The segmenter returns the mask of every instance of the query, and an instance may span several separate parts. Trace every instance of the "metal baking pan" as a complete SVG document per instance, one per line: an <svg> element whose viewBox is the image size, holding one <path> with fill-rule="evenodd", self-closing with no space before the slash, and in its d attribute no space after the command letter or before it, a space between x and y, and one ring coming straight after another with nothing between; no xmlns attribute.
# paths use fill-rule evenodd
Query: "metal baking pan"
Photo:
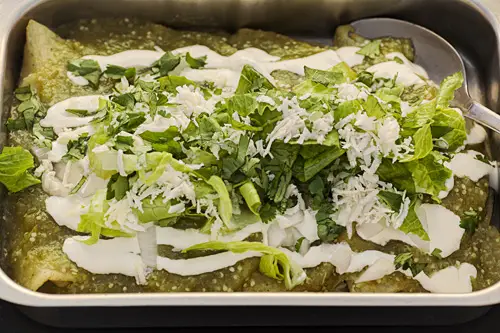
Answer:
<svg viewBox="0 0 500 333"><path fill-rule="evenodd" d="M500 65L500 26L493 14L478 1L454 0L355 0L209 0L4 0L0 25L0 75L3 85L0 97L5 109L3 123L11 101L10 97L19 74L25 37L25 28L29 19L34 19L50 27L81 18L108 16L124 16L144 18L173 27L197 29L220 28L232 31L240 27L260 28L312 40L330 41L336 25L367 17L394 17L420 24L440 34L459 50L467 65L469 84L472 96L494 110L499 109ZM197 324L215 324L218 312L221 320L218 324L234 324L238 316L227 315L245 307L254 306L256 313L269 313L269 306L293 306L297 309L309 309L311 320L321 313L333 322L347 324L349 320L359 324L360 312L355 312L356 316L345 314L353 310L345 307L390 307L391 323L414 319L406 324L429 324L436 323L415 314L417 308L433 306L433 318L442 314L443 323L464 322L487 312L485 306L500 303L500 283L486 289L469 294L405 294L307 293L204 293L53 295L30 291L18 285L0 270L0 298L21 305L30 316L46 323L67 326L78 318L90 325L88 319L101 311L98 307L133 307L117 311L117 317L106 317L106 325L120 324L134 325L128 314L141 314L142 322L152 325L165 322L165 314L173 314L171 323L180 324L181 312L189 306L218 306L224 309L196 312L205 314ZM493 158L500 160L500 135L490 135ZM380 314L388 311L374 311L369 309L364 312L373 314L363 319L364 324L381 323ZM150 308L143 311L136 310L139 306L157 307L170 306L172 310L154 311ZM290 312L285 315L272 315L289 321L296 317ZM326 307L342 306L344 311L332 311ZM448 307L457 307L451 316ZM239 317L260 318L256 315L245 316ZM498 223L498 216L494 215L494 223ZM157 318L148 322L147 318ZM0 138L5 139L4 131Z"/></svg>

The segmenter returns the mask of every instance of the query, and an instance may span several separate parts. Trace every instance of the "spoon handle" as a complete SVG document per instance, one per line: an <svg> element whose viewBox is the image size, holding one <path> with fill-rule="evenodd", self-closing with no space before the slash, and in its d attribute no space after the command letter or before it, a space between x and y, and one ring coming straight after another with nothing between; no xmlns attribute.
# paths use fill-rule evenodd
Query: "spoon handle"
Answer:
<svg viewBox="0 0 500 333"><path fill-rule="evenodd" d="M499 133L500 133L500 115L479 103L475 101L471 101L471 103L469 104L467 112L463 115L475 121L480 124L489 128Z"/></svg>

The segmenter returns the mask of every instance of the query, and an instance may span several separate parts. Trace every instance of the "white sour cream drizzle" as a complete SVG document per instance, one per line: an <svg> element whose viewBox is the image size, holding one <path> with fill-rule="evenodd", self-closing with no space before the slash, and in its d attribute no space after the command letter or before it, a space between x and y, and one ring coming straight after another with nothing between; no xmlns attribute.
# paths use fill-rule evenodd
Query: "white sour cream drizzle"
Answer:
<svg viewBox="0 0 500 333"><path fill-rule="evenodd" d="M465 144L471 145L478 144L484 142L487 137L487 133L485 129L480 125L476 123L475 122L472 128L471 128L469 133L467 134L467 138Z"/></svg>
<svg viewBox="0 0 500 333"><path fill-rule="evenodd" d="M139 245L136 237L130 238L123 237L106 240L99 239L96 244L88 245L81 241L87 239L86 237L77 236L66 239L63 245L63 250L70 260L74 262L80 267L94 274L120 274L135 277L138 284L143 284L146 282L145 269L146 268L141 258Z"/></svg>
<svg viewBox="0 0 500 333"><path fill-rule="evenodd" d="M396 57L403 61L403 65L393 60L376 64L366 69L366 71L373 73L375 78L382 78L393 79L397 74L396 83L404 85L404 86L421 85L425 84L428 76L425 70L421 67L411 62L401 53L397 52L386 54L387 59L395 59Z"/></svg>
<svg viewBox="0 0 500 333"><path fill-rule="evenodd" d="M463 263L458 267L450 266L436 272L429 277L423 272L421 272L413 278L421 284L423 288L431 292L440 293L468 293L472 292L471 278L476 278L477 274L476 268L472 265L468 263Z"/></svg>
<svg viewBox="0 0 500 333"><path fill-rule="evenodd" d="M154 51L150 50L129 50L107 56L91 55L81 57L84 59L89 59L97 61L102 71L106 70L108 65L114 65L123 67L127 68L131 67L142 68L150 66L156 61L162 57L163 52Z"/></svg>
<svg viewBox="0 0 500 333"><path fill-rule="evenodd" d="M483 177L487 175L493 175L493 173L497 171L495 169L492 165L483 162L477 159L478 156L482 156L482 154L475 151L470 150L464 153L460 153L456 154L450 162L445 165L451 169L454 175L461 178L466 177L470 178L472 181L476 182Z"/></svg>
<svg viewBox="0 0 500 333"><path fill-rule="evenodd" d="M76 231L79 223L80 223L80 216L88 211L88 205L91 200L85 200L79 196L75 195L72 195L67 197L51 196L47 198L45 202L46 206L47 213L52 216L52 217L57 224L61 226L65 226L71 229Z"/></svg>
<svg viewBox="0 0 500 333"><path fill-rule="evenodd" d="M194 229L188 229L184 230L167 227L157 227L156 230L157 243L160 245L168 245L173 246L175 250L182 250L197 244L211 241L211 235L202 233L198 230ZM226 242L237 241L241 241L247 238L252 234L262 232L267 229L267 225L262 223L255 223L249 225L238 231L225 235L219 236L216 240Z"/></svg>
<svg viewBox="0 0 500 333"><path fill-rule="evenodd" d="M203 69L196 69L186 68L182 70L178 74L194 81L213 81L217 86L234 88L237 86L241 70L244 65L250 65L273 82L271 73L276 70L286 70L304 76L304 66L316 69L326 70L343 61L350 65L360 64L363 60L363 56L355 53L360 49L355 47L347 47L341 48L336 51L328 50L302 58L279 61L279 57L273 56L262 50L255 48L249 48L240 50L229 56L223 56L203 45L193 45L173 50L172 54L185 54L189 52L191 56L196 57L206 56L206 64ZM98 62L103 72L109 64L125 67L131 67L142 68L150 66L164 54L163 52L146 50L130 50L107 56L90 55L82 58L87 59L92 59ZM68 73L68 78L76 84L81 85L85 82L78 77Z"/></svg>
<svg viewBox="0 0 500 333"><path fill-rule="evenodd" d="M430 240L426 241L413 234L406 234L399 230L388 227L380 223L357 225L357 234L362 238L380 245L385 245L392 240L398 240L418 248L427 253L431 253L436 248L441 250L441 256L446 257L459 249L462 236L465 230L460 227L460 217L444 207L436 204L423 204L416 208L416 212L419 219Z"/></svg>
<svg viewBox="0 0 500 333"><path fill-rule="evenodd" d="M300 202L269 225L259 223L253 224L231 234L219 236L218 240L226 242L243 240L253 233L260 232L264 233L264 243L277 246L302 268L314 267L323 262L330 262L339 274L363 271L355 283L375 280L396 271L394 264L394 255L376 251L353 252L347 243L325 244L309 248L309 244L318 239L315 212L301 206ZM207 56L204 69L191 69L182 64L175 73L197 82L211 81L220 87L236 88L243 65L250 65L273 82L271 73L276 70L285 70L304 76L304 65L316 69L326 70L343 61L350 66L361 64L364 58L357 47L344 47L336 51L328 50L304 58L283 60L256 48L250 48L238 51L230 56L223 56L203 45L194 45L171 51L175 54L184 54L188 52L194 57ZM139 283L145 283L146 266L153 266L155 251L142 255L137 237L102 240L90 246L81 242L82 237L72 237L65 241L63 251L79 266L95 274L117 273L135 277ZM380 224L365 224L358 227L359 236L383 246L390 240L397 239L430 253L438 247L444 258L458 249L463 231L459 226L460 218L440 205L424 204L417 208L417 214L429 236L430 241L424 241L418 237ZM81 117L67 113L66 109L83 109L93 112L97 111L100 96L82 96L70 98L51 107L40 125L53 128L60 134L61 142L55 142L50 154L52 162L57 162L64 154L64 140L73 138L72 133L64 134L63 129L88 125L93 116ZM209 256L182 260L177 260L156 256L156 267L183 276L202 274L231 266L244 259L262 256L257 252L234 253L225 252ZM471 264L463 264L458 267L449 267L429 276L422 272L414 277L426 289L432 292L468 292L472 290L470 278L476 276L476 270ZM396 82L407 86L424 84L429 79L425 70L406 59L403 54L395 52L387 55L388 59L400 58L402 64L392 60L369 67L367 71L372 72L375 77L393 78L397 75ZM83 203L89 199L81 199L96 191L82 188L77 196L65 194L48 198L46 203L48 212L58 224L76 230L80 214L84 213ZM150 66L165 53L159 51L131 50L108 56L87 56L83 58L96 60L103 71L109 65L141 68ZM177 250L212 240L210 235L201 233L197 230L182 230L156 227L151 229L155 234L157 244L171 245ZM472 161L469 154L457 154L450 163L453 173L473 179L489 173L482 164L478 170L470 170L457 162L465 162L470 166L477 162L490 166L477 160ZM289 246L301 237L306 237L305 245L298 254L280 246ZM472 128L468 144L484 140L481 130ZM77 85L89 84L84 78L68 73L68 78ZM94 188L102 188L106 181L102 180ZM165 126L153 122L151 126L155 128ZM48 173L55 178L56 171L52 171Z"/></svg>
<svg viewBox="0 0 500 333"><path fill-rule="evenodd" d="M81 109L89 111L91 113L96 111L99 106L99 99L105 97L98 95L90 95L84 96L72 97L55 104L48 109L46 117L40 121L40 125L44 127L53 127L56 133L60 133L65 128L70 128L88 125L93 118L93 116L80 117L67 112L66 109Z"/></svg>
<svg viewBox="0 0 500 333"><path fill-rule="evenodd" d="M338 55L341 59L342 61L346 62L347 65L351 67L362 64L363 60L364 60L364 56L356 53L361 49L359 47L349 46L345 47L342 47L336 50L336 51Z"/></svg>

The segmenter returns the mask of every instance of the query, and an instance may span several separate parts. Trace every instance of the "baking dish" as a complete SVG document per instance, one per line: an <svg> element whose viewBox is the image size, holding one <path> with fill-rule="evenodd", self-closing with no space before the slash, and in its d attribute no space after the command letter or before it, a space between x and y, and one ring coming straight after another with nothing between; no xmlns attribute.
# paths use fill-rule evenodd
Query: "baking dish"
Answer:
<svg viewBox="0 0 500 333"><path fill-rule="evenodd" d="M49 26L54 26L77 18L104 16L137 16L175 27L188 28L220 28L231 30L244 26L272 30L303 38L328 42L336 25L369 16L390 16L409 20L427 27L441 34L461 51L468 67L469 84L475 98L495 109L498 103L497 91L500 74L498 59L498 24L492 14L478 3L461 1L364 1L295 1L286 3L279 1L166 1L99 1L50 0L46 1L23 1L6 3L3 12L8 13L3 21L2 54L3 100L6 112L10 104L9 96L17 79L20 64L24 32L28 19L33 18ZM150 294L57 296L28 291L16 284L1 271L0 297L9 301L29 306L135 306L242 305L353 306L429 306L468 306L489 305L500 301L500 287L496 285L482 291L467 295L387 294L256 294L249 293L217 294ZM498 137L491 136L494 158L498 145ZM446 10L448 14L444 18L438 15Z"/></svg>

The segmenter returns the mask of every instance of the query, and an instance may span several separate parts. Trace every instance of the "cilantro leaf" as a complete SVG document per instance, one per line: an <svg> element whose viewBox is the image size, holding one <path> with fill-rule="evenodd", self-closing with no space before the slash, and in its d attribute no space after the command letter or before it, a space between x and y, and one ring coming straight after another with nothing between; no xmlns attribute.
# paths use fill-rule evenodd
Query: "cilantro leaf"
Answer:
<svg viewBox="0 0 500 333"><path fill-rule="evenodd" d="M129 109L133 109L136 102L134 95L131 93L127 93L112 97L112 102L116 103L124 107Z"/></svg>
<svg viewBox="0 0 500 333"><path fill-rule="evenodd" d="M403 253L397 254L394 260L394 264L396 269L400 269L405 270L410 269L411 272L413 276L415 276L421 272L426 266L426 264L422 263L418 263L414 261L413 254L410 252L407 252Z"/></svg>
<svg viewBox="0 0 500 333"><path fill-rule="evenodd" d="M475 210L471 209L470 210L465 212L460 222L460 227L466 230L469 233L473 235L479 223L479 218L478 214Z"/></svg>
<svg viewBox="0 0 500 333"><path fill-rule="evenodd" d="M179 55L175 55L170 52L165 52L165 54L152 65L153 68L157 68L160 75L161 76L167 76L169 72L176 68L179 64L181 60L181 58Z"/></svg>
<svg viewBox="0 0 500 333"><path fill-rule="evenodd" d="M188 52L185 57L185 59L188 64L191 68L196 69L203 67L207 64L206 63L207 56L204 56L197 58L192 57L189 52Z"/></svg>
<svg viewBox="0 0 500 333"><path fill-rule="evenodd" d="M110 179L107 185L106 200L110 200L114 198L119 201L125 197L126 193L129 189L129 182L127 177L122 176L118 174L114 174Z"/></svg>
<svg viewBox="0 0 500 333"><path fill-rule="evenodd" d="M442 251L441 249L437 248L436 248L432 251L431 255L439 259L443 259L441 255Z"/></svg>
<svg viewBox="0 0 500 333"><path fill-rule="evenodd" d="M222 161L222 172L223 178L228 179L239 169L245 164L248 148L250 142L250 138L245 135L241 135L239 141L237 151L232 155Z"/></svg>
<svg viewBox="0 0 500 333"><path fill-rule="evenodd" d="M86 154L87 151L88 141L90 138L87 133L83 133L77 140L70 140L67 144L67 149L68 151L63 157L64 160L80 160L84 158Z"/></svg>
<svg viewBox="0 0 500 333"><path fill-rule="evenodd" d="M135 77L136 73L136 69L134 67L126 68L120 66L112 65L107 65L106 69L103 73L107 76L113 79L119 79L123 76L129 80L131 80Z"/></svg>
<svg viewBox="0 0 500 333"><path fill-rule="evenodd" d="M95 89L97 89L99 85L99 80L101 76L101 69L98 62L94 60L90 59L79 59L75 60L68 61L67 68L68 70L78 76L81 76L89 81L89 84Z"/></svg>
<svg viewBox="0 0 500 333"><path fill-rule="evenodd" d="M317 229L318 233L318 237L324 242L332 242L336 240L344 231L345 233L346 228L340 225L336 224L334 220L330 217L333 212L333 208L331 204L327 202L323 202L320 207L315 217L318 225Z"/></svg>

